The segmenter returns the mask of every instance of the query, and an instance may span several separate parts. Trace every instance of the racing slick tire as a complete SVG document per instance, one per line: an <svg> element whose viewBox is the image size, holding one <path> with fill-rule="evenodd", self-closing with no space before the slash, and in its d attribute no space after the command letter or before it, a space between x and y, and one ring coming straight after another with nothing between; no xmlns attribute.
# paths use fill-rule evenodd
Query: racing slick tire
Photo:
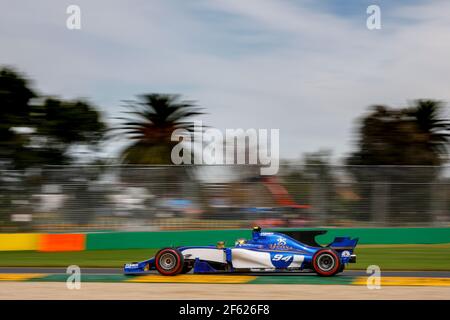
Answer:
<svg viewBox="0 0 450 320"><path fill-rule="evenodd" d="M162 275L169 276L173 276L179 274L183 270L184 262L184 258L181 252L174 248L164 248L159 250L155 257L155 266L158 272Z"/></svg>
<svg viewBox="0 0 450 320"><path fill-rule="evenodd" d="M340 272L342 265L339 257L334 250L330 249L321 249L315 253L312 260L313 264L313 268L316 273L321 276L332 276Z"/></svg>

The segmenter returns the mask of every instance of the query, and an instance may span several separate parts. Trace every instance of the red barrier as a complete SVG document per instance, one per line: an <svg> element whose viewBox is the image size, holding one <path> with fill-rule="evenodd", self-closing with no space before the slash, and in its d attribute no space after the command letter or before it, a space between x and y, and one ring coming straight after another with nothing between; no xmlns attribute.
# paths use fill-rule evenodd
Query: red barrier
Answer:
<svg viewBox="0 0 450 320"><path fill-rule="evenodd" d="M39 251L48 252L75 251L81 251L85 250L85 246L86 240L85 234L43 234L40 236L38 249Z"/></svg>

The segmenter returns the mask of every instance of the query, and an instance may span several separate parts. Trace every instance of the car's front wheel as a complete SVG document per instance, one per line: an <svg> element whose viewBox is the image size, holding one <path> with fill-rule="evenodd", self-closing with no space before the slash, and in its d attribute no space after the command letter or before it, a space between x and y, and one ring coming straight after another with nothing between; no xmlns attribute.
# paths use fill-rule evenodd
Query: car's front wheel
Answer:
<svg viewBox="0 0 450 320"><path fill-rule="evenodd" d="M155 257L155 266L157 270L160 274L168 276L172 276L178 274L183 270L184 262L184 258L181 252L174 248L166 248L159 250Z"/></svg>
<svg viewBox="0 0 450 320"><path fill-rule="evenodd" d="M339 258L335 251L330 249L322 249L317 251L313 257L313 266L314 270L318 275L323 276L332 276L339 272L341 268L341 263Z"/></svg>

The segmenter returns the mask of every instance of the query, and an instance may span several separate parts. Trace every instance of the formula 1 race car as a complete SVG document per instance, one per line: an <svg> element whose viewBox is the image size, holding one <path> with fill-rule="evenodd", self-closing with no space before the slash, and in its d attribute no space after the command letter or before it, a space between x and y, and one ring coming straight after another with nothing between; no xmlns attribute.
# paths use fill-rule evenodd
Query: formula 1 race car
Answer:
<svg viewBox="0 0 450 320"><path fill-rule="evenodd" d="M170 276L186 273L192 270L195 274L210 273L264 272L282 272L309 271L314 272L321 276L332 276L344 270L346 264L356 262L356 256L353 252L358 242L358 238L352 239L348 237L336 237L333 242L326 246L321 246L315 242L315 236L326 233L326 231L303 231L279 233L275 232L261 232L261 227L254 227L252 233L252 239L248 240L242 239L237 240L234 247L226 248L223 242L218 242L216 246L188 246L172 248L164 248L158 251L155 256L145 261L126 264L124 266L124 274L133 275L141 274L156 269L160 274Z"/></svg>

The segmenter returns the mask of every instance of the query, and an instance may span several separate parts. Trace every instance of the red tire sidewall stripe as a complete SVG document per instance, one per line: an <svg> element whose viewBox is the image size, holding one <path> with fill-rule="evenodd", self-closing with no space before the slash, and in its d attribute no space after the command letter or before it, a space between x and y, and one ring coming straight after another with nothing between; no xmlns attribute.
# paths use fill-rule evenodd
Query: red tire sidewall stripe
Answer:
<svg viewBox="0 0 450 320"><path fill-rule="evenodd" d="M159 272L164 275L173 275L177 274L181 266L181 261L179 252L173 249L164 249L160 251L159 251L156 257L155 258L155 265L158 271ZM167 253L165 252L170 252L174 254L176 258L177 262L176 266L170 271L167 271L159 267L159 259L162 254Z"/></svg>
<svg viewBox="0 0 450 320"><path fill-rule="evenodd" d="M315 271L321 275L328 276L326 275L331 275L334 273L336 273L339 268L341 264L339 257L336 254L336 253L331 250L318 250L313 257L313 266ZM322 253L328 253L335 257L336 261L335 266L332 270L328 271L322 271L317 265L316 261L316 257Z"/></svg>

